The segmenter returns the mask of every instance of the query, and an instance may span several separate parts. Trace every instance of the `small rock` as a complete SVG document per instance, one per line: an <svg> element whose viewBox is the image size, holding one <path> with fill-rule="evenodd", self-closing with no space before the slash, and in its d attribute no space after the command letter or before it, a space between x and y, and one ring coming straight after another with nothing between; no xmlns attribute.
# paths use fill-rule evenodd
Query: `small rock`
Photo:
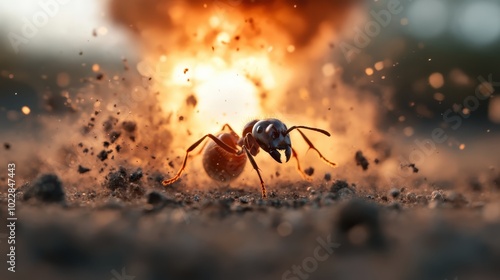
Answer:
<svg viewBox="0 0 500 280"><path fill-rule="evenodd" d="M417 201L416 197L417 196L413 193L410 192L406 194L406 200L411 203L413 203Z"/></svg>
<svg viewBox="0 0 500 280"><path fill-rule="evenodd" d="M147 197L147 203L149 204L156 205L166 200L166 197L164 196L160 193L156 191L153 191L149 193Z"/></svg>
<svg viewBox="0 0 500 280"><path fill-rule="evenodd" d="M441 191L436 190L431 193L431 200L433 201L437 201L442 202L444 199L443 195Z"/></svg>
<svg viewBox="0 0 500 280"><path fill-rule="evenodd" d="M331 174L329 173L325 173L324 178L325 181L330 181L331 179Z"/></svg>
<svg viewBox="0 0 500 280"><path fill-rule="evenodd" d="M312 167L310 167L306 169L305 168L304 173L307 174L308 176L312 176L314 173L314 168Z"/></svg>
<svg viewBox="0 0 500 280"><path fill-rule="evenodd" d="M61 202L65 200L65 195L62 184L58 177L53 174L45 174L36 179L33 183L24 194L23 199L26 200L33 198L37 199L41 201L50 203L53 202Z"/></svg>
<svg viewBox="0 0 500 280"><path fill-rule="evenodd" d="M138 168L136 171L131 174L129 178L130 182L135 182L140 180L143 176L143 172L141 168Z"/></svg>
<svg viewBox="0 0 500 280"><path fill-rule="evenodd" d="M124 167L120 167L118 171L111 172L106 176L107 182L106 180L105 186L109 189L113 191L117 189L125 189L127 186L127 173L125 168Z"/></svg>
<svg viewBox="0 0 500 280"><path fill-rule="evenodd" d="M343 188L338 191L337 194L339 198L339 199L344 200L350 199L354 197L355 195L355 191L352 189L348 187L347 188Z"/></svg>
<svg viewBox="0 0 500 280"><path fill-rule="evenodd" d="M102 150L97 156L101 161L105 161L108 157L108 151L104 150Z"/></svg>
<svg viewBox="0 0 500 280"><path fill-rule="evenodd" d="M343 180L336 180L332 185L330 191L334 193L338 192L340 189L344 188L348 188L349 186L347 182Z"/></svg>
<svg viewBox="0 0 500 280"><path fill-rule="evenodd" d="M397 188L393 188L389 191L389 195L393 198L397 198L400 194L400 190L397 189Z"/></svg>

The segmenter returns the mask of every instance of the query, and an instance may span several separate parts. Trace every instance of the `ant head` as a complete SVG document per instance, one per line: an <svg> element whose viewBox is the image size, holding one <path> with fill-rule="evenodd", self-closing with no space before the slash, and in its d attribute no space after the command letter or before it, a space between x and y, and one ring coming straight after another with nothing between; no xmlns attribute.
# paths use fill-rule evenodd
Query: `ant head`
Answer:
<svg viewBox="0 0 500 280"><path fill-rule="evenodd" d="M285 153L286 163L290 158L292 150L291 147L291 142L289 134L287 132L287 128L284 123L277 119L264 119L266 120L261 120L255 123L252 130L252 134L261 148L272 156L277 162L282 163L281 159L281 155L280 151Z"/></svg>

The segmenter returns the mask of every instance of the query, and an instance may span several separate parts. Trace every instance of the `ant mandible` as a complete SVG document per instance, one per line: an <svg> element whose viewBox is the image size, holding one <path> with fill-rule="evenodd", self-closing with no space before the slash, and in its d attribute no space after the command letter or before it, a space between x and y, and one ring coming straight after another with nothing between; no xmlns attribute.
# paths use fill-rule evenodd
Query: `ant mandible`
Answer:
<svg viewBox="0 0 500 280"><path fill-rule="evenodd" d="M296 151L292 148L289 133L296 129L311 149L315 150L321 159L332 167L336 167L336 164L326 159L300 129L305 129L312 130L330 136L328 132L318 128L303 126L293 126L287 129L286 125L282 121L272 118L260 120L254 120L248 123L244 127L241 139L227 123L222 127L222 131L228 128L229 132L222 132L215 136L212 134L207 134L190 146L187 150L181 167L175 176L170 179L162 181L162 185L166 186L171 184L178 180L185 169L189 153L199 146L208 136L211 140L206 148L207 142L203 145L203 166L206 172L212 179L224 182L231 181L241 174L248 158L259 177L262 190L262 197L266 199L267 195L266 188L258 167L253 157L259 153L260 148L271 155L277 162L282 163L280 151L284 151L287 163L292 155L296 159L298 172L305 178L307 178L306 174L302 171L297 155Z"/></svg>

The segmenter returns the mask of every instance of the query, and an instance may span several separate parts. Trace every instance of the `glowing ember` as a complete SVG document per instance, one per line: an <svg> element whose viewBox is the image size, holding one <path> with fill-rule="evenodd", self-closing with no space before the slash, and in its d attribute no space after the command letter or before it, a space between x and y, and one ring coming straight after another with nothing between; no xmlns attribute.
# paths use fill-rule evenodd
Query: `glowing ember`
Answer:
<svg viewBox="0 0 500 280"><path fill-rule="evenodd" d="M31 111L31 110L28 106L23 106L21 109L21 111L24 113L22 114L29 115Z"/></svg>

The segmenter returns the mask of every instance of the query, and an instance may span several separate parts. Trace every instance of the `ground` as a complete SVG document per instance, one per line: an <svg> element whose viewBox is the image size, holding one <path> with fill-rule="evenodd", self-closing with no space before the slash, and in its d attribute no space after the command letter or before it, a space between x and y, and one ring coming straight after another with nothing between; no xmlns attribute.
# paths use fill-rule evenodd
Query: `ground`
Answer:
<svg viewBox="0 0 500 280"><path fill-rule="evenodd" d="M108 175L104 191L88 191L65 190L57 176L45 175L18 190L16 245L16 274L2 270L3 279L142 279L497 279L500 274L500 209L498 202L498 189L450 191L421 190L417 193L402 189L393 189L388 192L368 190L345 181L327 180L308 182L286 182L268 186L270 197L262 200L259 193L253 190L232 187L201 190L180 184L167 188L155 183L148 185L140 170L131 172L123 168ZM3 217L6 208L1 206Z"/></svg>

